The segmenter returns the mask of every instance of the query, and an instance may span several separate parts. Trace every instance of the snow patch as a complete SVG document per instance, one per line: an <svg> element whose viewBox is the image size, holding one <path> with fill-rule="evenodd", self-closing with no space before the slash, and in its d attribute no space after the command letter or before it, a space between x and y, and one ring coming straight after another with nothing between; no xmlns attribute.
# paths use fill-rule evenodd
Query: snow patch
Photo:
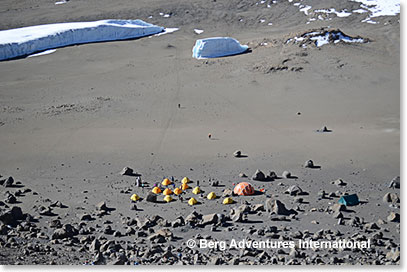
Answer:
<svg viewBox="0 0 407 272"><path fill-rule="evenodd" d="M28 58L33 57L34 57L50 54L56 52L56 49L51 49L47 50L34 54L27 56Z"/></svg>
<svg viewBox="0 0 407 272"><path fill-rule="evenodd" d="M192 50L192 57L197 59L214 58L233 55L239 54L244 52L248 50L248 45L241 45L236 39L228 37L212 37L214 38L201 39L196 41L195 45Z"/></svg>
<svg viewBox="0 0 407 272"><path fill-rule="evenodd" d="M339 30L329 30L331 31L324 30L319 31L315 31L302 34L300 37L295 37L287 40L286 43L287 44L291 42L300 43L303 48L306 48L309 41L313 43L318 47L331 43L335 44L340 42L353 43L364 43L369 41L360 37L353 38L345 34Z"/></svg>
<svg viewBox="0 0 407 272"><path fill-rule="evenodd" d="M199 35L200 33L201 35L204 31L205 30L198 29L194 29L194 32Z"/></svg>
<svg viewBox="0 0 407 272"><path fill-rule="evenodd" d="M22 56L29 55L36 52L70 45L104 41L122 40L143 37L163 32L164 28L147 23L141 20L100 20L102 21L62 23L42 25L26 27L15 29L0 31L0 60L9 59Z"/></svg>

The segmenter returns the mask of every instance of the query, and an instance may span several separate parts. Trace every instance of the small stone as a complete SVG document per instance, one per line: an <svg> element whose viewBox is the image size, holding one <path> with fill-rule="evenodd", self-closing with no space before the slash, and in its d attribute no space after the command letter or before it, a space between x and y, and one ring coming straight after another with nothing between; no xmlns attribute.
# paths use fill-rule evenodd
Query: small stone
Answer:
<svg viewBox="0 0 407 272"><path fill-rule="evenodd" d="M228 197L232 196L233 192L231 189L224 189L223 194L222 192L222 197Z"/></svg>
<svg viewBox="0 0 407 272"><path fill-rule="evenodd" d="M282 177L286 179L292 178L291 177L291 173L289 171L285 171L282 173Z"/></svg>
<svg viewBox="0 0 407 272"><path fill-rule="evenodd" d="M386 254L386 259L390 260L394 262L396 262L400 260L400 253L399 249L395 248L394 248Z"/></svg>
<svg viewBox="0 0 407 272"><path fill-rule="evenodd" d="M330 182L333 184L337 186L346 186L346 183L341 179L337 179L337 180Z"/></svg>
<svg viewBox="0 0 407 272"><path fill-rule="evenodd" d="M345 211L347 210L345 205L337 203L333 205L330 208L332 211L336 213L337 212Z"/></svg>
<svg viewBox="0 0 407 272"><path fill-rule="evenodd" d="M101 202L100 202L97 204L96 205L97 210L102 211L107 211L108 209L106 204L107 203L103 201Z"/></svg>
<svg viewBox="0 0 407 272"><path fill-rule="evenodd" d="M304 194L303 190L298 186L297 185L293 185L289 187L285 192L285 193L290 195L292 196L296 196Z"/></svg>
<svg viewBox="0 0 407 272"><path fill-rule="evenodd" d="M79 215L79 219L82 221L90 221L94 219L91 217L91 215L84 213L86 214L83 214Z"/></svg>
<svg viewBox="0 0 407 272"><path fill-rule="evenodd" d="M247 175L244 173L239 173L239 177L243 178L247 178Z"/></svg>
<svg viewBox="0 0 407 272"><path fill-rule="evenodd" d="M333 217L333 218L340 219L338 218L343 218L344 217L342 213L339 211L336 212L334 212Z"/></svg>
<svg viewBox="0 0 407 272"><path fill-rule="evenodd" d="M233 154L234 157L239 158L240 158L242 154L240 150L236 150Z"/></svg>

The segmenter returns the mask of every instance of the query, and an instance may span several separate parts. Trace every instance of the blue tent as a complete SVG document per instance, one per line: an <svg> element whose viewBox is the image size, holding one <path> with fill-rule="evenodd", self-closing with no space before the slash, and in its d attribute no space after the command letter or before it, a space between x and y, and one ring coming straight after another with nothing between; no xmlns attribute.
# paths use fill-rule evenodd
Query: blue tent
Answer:
<svg viewBox="0 0 407 272"><path fill-rule="evenodd" d="M346 206L352 206L357 205L359 204L359 200L357 195L355 194L351 194L353 195L346 195L341 197L338 202L340 204L342 204Z"/></svg>

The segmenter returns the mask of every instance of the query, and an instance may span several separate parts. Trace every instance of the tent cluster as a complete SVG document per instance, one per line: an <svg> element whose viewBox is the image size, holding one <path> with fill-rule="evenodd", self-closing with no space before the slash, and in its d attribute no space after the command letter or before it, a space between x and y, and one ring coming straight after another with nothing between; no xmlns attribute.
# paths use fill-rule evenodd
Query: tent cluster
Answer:
<svg viewBox="0 0 407 272"><path fill-rule="evenodd" d="M164 194L163 200L168 203L174 200L171 196L172 194L179 196L185 191L190 188L187 184L191 182L188 177L184 177L181 181L181 185L176 188L174 182L167 178L166 178L160 183L167 188L164 189L157 186L154 187L151 192L156 195ZM238 195L243 196L252 195L256 192L253 187L250 183L246 182L241 182L235 186L233 191L234 195ZM225 205L231 204L235 203L231 197L227 197L221 202ZM205 197L209 200L213 200L218 198L215 192L211 192ZM192 206L198 204L198 200L192 197L188 200L188 204ZM203 193L198 185L191 192L196 195ZM131 195L131 201L135 202L140 200L140 197L136 194ZM173 184L174 188L172 191L168 186Z"/></svg>

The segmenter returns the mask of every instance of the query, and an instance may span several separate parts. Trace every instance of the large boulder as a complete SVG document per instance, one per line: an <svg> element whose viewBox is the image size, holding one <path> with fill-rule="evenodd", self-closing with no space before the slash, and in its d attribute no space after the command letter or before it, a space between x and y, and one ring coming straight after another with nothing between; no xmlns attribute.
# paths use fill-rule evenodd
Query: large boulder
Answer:
<svg viewBox="0 0 407 272"><path fill-rule="evenodd" d="M285 207L285 204L278 200L274 200L268 199L265 204L266 210L268 213L272 214L283 215L288 216L292 214L297 214L297 212L295 210L291 209L290 210Z"/></svg>
<svg viewBox="0 0 407 272"><path fill-rule="evenodd" d="M255 173L253 174L252 179L256 181L264 181L266 180L266 176L265 175L261 170L257 169Z"/></svg>
<svg viewBox="0 0 407 272"><path fill-rule="evenodd" d="M214 213L214 214L203 215L202 218L201 225L206 226L204 225L214 224L218 223L218 218L217 214Z"/></svg>
<svg viewBox="0 0 407 272"><path fill-rule="evenodd" d="M17 224L17 220L21 220L23 219L23 215L22 211L20 207L15 207L15 206L10 209L8 209L0 211L0 221L2 222L6 225L16 226Z"/></svg>

